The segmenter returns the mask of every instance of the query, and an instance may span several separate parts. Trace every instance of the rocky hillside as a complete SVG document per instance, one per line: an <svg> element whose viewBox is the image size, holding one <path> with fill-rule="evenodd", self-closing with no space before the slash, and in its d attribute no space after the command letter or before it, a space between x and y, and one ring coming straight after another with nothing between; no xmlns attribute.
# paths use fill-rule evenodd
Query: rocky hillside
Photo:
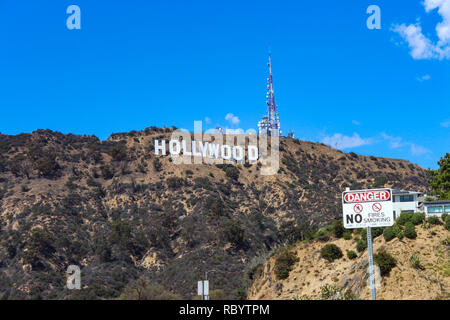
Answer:
<svg viewBox="0 0 450 320"><path fill-rule="evenodd" d="M427 189L427 177L423 168L403 160L387 159L343 153L321 144L282 138L280 145L281 168L276 176L261 176L259 165L175 165L170 157L155 157L153 139L169 139L172 129L153 128L113 135L105 142L93 136L79 136L43 130L15 136L0 135L0 297L12 299L65 298L71 299L116 298L126 293L143 281L160 293L191 299L196 293L196 283L207 270L217 270L211 274L211 286L217 289L218 296L226 298L246 298L246 287L243 278L251 260L281 245L302 239L340 215L340 194L345 187L360 188L378 186L423 190ZM65 290L66 268L73 263L82 269L82 290Z"/></svg>
<svg viewBox="0 0 450 320"><path fill-rule="evenodd" d="M368 285L368 256L367 249L363 247L358 249L358 242L354 239L361 239L360 229L345 238L336 238L329 234L330 239L323 235L319 239L303 242L276 254L267 260L264 266L260 265L253 274L254 281L249 291L248 299L336 299L340 298L355 299L370 299L370 289ZM417 300L450 299L450 220L446 228L441 224L421 223L415 227L415 237L385 238L380 232L376 233L373 245L376 267L380 266L377 272L376 291L377 299L402 300ZM342 251L342 257L338 253L333 260L322 255L323 247L335 244ZM394 263L386 259L377 261L377 255L381 252L387 252L387 257L392 256ZM386 268L389 264L391 269L389 272ZM285 259L290 256L291 261Z"/></svg>

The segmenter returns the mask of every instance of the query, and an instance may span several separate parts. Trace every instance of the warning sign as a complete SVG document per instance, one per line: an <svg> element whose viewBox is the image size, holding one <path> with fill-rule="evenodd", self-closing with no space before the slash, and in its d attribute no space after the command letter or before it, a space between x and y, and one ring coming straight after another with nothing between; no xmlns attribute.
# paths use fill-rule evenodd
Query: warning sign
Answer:
<svg viewBox="0 0 450 320"><path fill-rule="evenodd" d="M392 189L370 189L368 190L353 190L343 192L342 197L343 211L344 227L348 229L374 227L383 227L392 226L394 223L394 219L392 197Z"/></svg>

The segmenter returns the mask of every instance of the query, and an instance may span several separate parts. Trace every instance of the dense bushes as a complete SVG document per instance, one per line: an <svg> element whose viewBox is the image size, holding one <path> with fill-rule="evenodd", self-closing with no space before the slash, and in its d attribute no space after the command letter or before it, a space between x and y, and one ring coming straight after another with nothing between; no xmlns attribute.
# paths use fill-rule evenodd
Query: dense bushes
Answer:
<svg viewBox="0 0 450 320"><path fill-rule="evenodd" d="M171 189L178 189L183 186L184 182L185 181L181 178L177 177L169 177L167 180L167 186Z"/></svg>
<svg viewBox="0 0 450 320"><path fill-rule="evenodd" d="M336 259L342 258L343 254L340 248L334 244L326 244L321 250L321 257L325 259L330 262L332 262Z"/></svg>
<svg viewBox="0 0 450 320"><path fill-rule="evenodd" d="M245 237L245 232L238 220L229 220L224 225L222 233L224 240L239 248L244 248L246 244Z"/></svg>
<svg viewBox="0 0 450 320"><path fill-rule="evenodd" d="M294 252L288 251L290 250L285 249L276 256L275 262L274 271L278 279L286 279L289 275L289 273L294 265L299 260Z"/></svg>
<svg viewBox="0 0 450 320"><path fill-rule="evenodd" d="M388 180L385 176L378 176L380 177L376 177L374 181L373 188L379 188L384 187L385 183L386 184Z"/></svg>
<svg viewBox="0 0 450 320"><path fill-rule="evenodd" d="M41 175L45 177L54 177L56 173L60 167L56 161L56 159L55 155L46 155L34 161L34 167L40 174Z"/></svg>
<svg viewBox="0 0 450 320"><path fill-rule="evenodd" d="M357 242L356 247L357 251L360 252L364 251L367 247L367 241L363 239L359 239Z"/></svg>
<svg viewBox="0 0 450 320"><path fill-rule="evenodd" d="M384 229L383 234L384 237L387 242L390 241L396 237L396 235L393 227L388 227Z"/></svg>
<svg viewBox="0 0 450 320"><path fill-rule="evenodd" d="M160 172L162 169L162 165L161 161L157 158L155 158L153 162L153 166L155 170L155 171Z"/></svg>
<svg viewBox="0 0 450 320"><path fill-rule="evenodd" d="M396 266L396 259L389 254L385 249L381 249L378 253L374 255L374 259L376 263L379 267L380 268L380 272L381 276L388 275L392 269Z"/></svg>
<svg viewBox="0 0 450 320"><path fill-rule="evenodd" d="M428 223L435 225L441 225L442 223L438 217L432 216L433 217L429 217L427 220Z"/></svg>
<svg viewBox="0 0 450 320"><path fill-rule="evenodd" d="M357 258L357 254L352 250L347 250L347 257L352 260L353 259Z"/></svg>
<svg viewBox="0 0 450 320"><path fill-rule="evenodd" d="M120 144L113 146L110 150L110 155L112 156L113 160L118 161L125 160L127 157L127 150L126 146L122 144Z"/></svg>
<svg viewBox="0 0 450 320"><path fill-rule="evenodd" d="M425 219L425 213L417 212L412 214L411 221L414 225L418 225L422 223Z"/></svg>
<svg viewBox="0 0 450 320"><path fill-rule="evenodd" d="M445 225L445 229L450 231L450 215L444 214L442 216L442 220L444 221Z"/></svg>
<svg viewBox="0 0 450 320"><path fill-rule="evenodd" d="M407 222L405 225L404 234L407 238L411 239L415 239L417 236L415 229L415 227L413 223L411 222Z"/></svg>
<svg viewBox="0 0 450 320"><path fill-rule="evenodd" d="M226 176L234 180L238 180L240 172L239 171L236 167L232 166L230 166L225 168L225 172Z"/></svg>
<svg viewBox="0 0 450 320"><path fill-rule="evenodd" d="M113 171L108 165L104 165L100 167L101 172L104 179L107 180L111 179L114 175Z"/></svg>
<svg viewBox="0 0 450 320"><path fill-rule="evenodd" d="M343 225L343 221L341 220L335 220L332 225L332 230L334 235L338 238L342 238L344 234L345 230L346 231Z"/></svg>

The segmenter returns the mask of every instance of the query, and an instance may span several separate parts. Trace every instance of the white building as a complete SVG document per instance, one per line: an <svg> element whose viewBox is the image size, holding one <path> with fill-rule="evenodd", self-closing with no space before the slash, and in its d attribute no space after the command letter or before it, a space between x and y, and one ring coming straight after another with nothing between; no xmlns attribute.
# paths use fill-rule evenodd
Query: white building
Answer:
<svg viewBox="0 0 450 320"><path fill-rule="evenodd" d="M421 192L410 191L404 190L392 189L394 216L395 219L399 217L402 212L408 212L412 213L417 212L424 212L424 201L425 195Z"/></svg>
<svg viewBox="0 0 450 320"><path fill-rule="evenodd" d="M443 213L445 213L450 214L450 200L437 200L435 201L425 201L424 204L426 216L429 217L434 216L441 217Z"/></svg>

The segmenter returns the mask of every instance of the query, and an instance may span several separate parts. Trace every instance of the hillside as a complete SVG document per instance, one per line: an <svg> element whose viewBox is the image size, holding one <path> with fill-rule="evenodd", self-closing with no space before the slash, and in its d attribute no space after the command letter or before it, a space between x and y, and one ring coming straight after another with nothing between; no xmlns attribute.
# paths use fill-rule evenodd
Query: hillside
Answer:
<svg viewBox="0 0 450 320"><path fill-rule="evenodd" d="M355 239L360 238L357 230L350 239L334 238L325 241L316 240L300 243L288 250L299 259L292 266L288 277L280 280L276 273L279 254L272 256L259 270L249 291L248 299L320 299L329 298L329 292L353 293L355 299L370 299L370 289L368 285L368 256L367 249L360 253L356 248ZM396 265L388 274L379 276L376 289L377 299L400 300L417 300L450 299L450 231L445 229L443 225L434 225L426 223L415 227L418 238L412 239L404 237L388 241L381 235L374 239L373 248L375 255L383 250L389 253L396 261ZM327 260L321 256L321 251L324 246L330 244L335 244L342 250L343 256L332 261ZM350 259L346 253L349 249L357 254L357 258ZM412 264L411 259L416 259L416 265Z"/></svg>
<svg viewBox="0 0 450 320"><path fill-rule="evenodd" d="M379 186L419 190L427 190L427 176L423 169L406 161L365 156L344 153L320 144L284 138L280 142L280 172L273 176L261 176L258 165L176 165L167 157L155 157L153 139L168 139L172 130L151 127L143 131L115 134L104 142L93 136L67 135L47 130L14 136L0 135L0 297L12 299L109 299L118 297L141 281L148 283L162 296L194 298L197 282L207 270L216 270L211 276L211 286L219 291L218 296L226 298L246 298L245 272L255 258L263 256L272 249L304 238L341 215L340 194L345 187L360 188ZM82 290L65 290L66 268L73 263L82 269Z"/></svg>

